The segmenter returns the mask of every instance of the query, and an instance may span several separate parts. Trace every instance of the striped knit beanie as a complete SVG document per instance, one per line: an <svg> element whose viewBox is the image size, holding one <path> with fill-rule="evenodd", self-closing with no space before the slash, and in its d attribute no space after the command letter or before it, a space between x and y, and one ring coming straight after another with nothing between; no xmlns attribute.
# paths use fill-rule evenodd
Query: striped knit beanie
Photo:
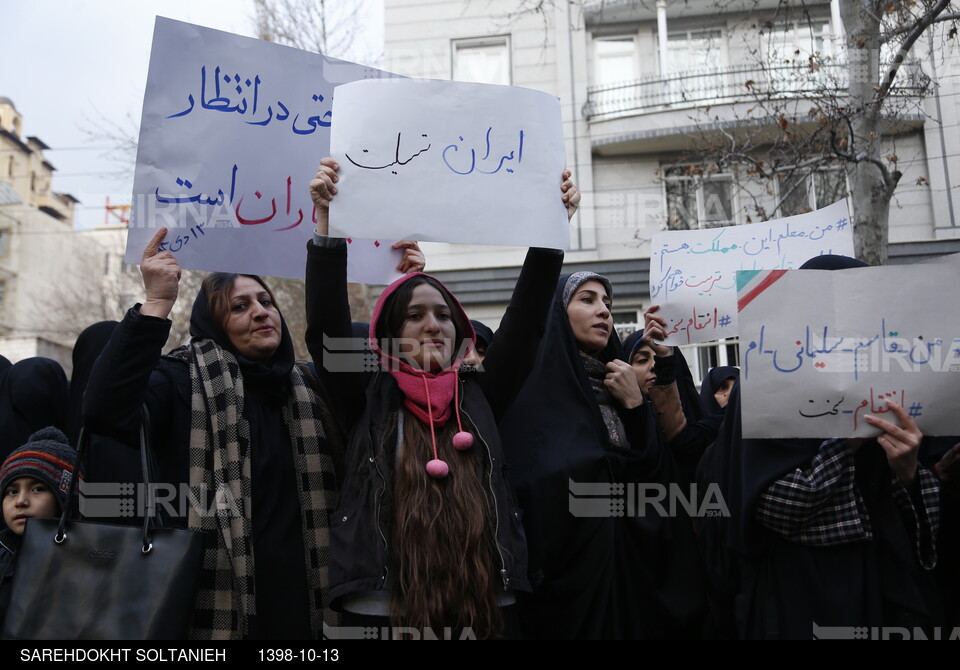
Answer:
<svg viewBox="0 0 960 670"><path fill-rule="evenodd" d="M76 457L76 451L69 444L66 436L58 429L51 426L40 430L31 435L28 442L12 452L0 467L0 492L4 492L13 480L23 477L30 477L43 482L49 486L62 510L67 501L67 489Z"/></svg>

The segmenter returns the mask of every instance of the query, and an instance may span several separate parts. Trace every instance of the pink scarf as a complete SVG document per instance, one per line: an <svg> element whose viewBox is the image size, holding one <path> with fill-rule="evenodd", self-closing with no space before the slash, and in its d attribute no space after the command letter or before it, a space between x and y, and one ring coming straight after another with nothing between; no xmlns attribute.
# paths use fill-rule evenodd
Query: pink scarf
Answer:
<svg viewBox="0 0 960 670"><path fill-rule="evenodd" d="M454 364L436 374L416 369L401 360L399 364L399 370L390 365L389 373L397 382L404 397L404 406L426 425L440 427L444 426L453 413L454 400L457 390L460 361L456 360Z"/></svg>
<svg viewBox="0 0 960 670"><path fill-rule="evenodd" d="M458 358L448 367L435 374L414 368L407 363L383 352L376 340L376 327L387 299L404 283L417 276L429 276L422 273L412 273L399 279L385 289L376 305L369 330L372 351L378 355L384 368L396 381L404 397L404 406L420 421L429 426L434 458L426 464L426 470L432 477L441 478L448 476L449 467L438 455L435 428L444 426L451 416L456 416L458 431L453 440L453 446L459 450L471 449L474 437L463 430L459 412L459 381L458 374L463 358ZM461 305L445 286L440 285L452 301L461 323L469 329L465 334L475 346L475 334Z"/></svg>

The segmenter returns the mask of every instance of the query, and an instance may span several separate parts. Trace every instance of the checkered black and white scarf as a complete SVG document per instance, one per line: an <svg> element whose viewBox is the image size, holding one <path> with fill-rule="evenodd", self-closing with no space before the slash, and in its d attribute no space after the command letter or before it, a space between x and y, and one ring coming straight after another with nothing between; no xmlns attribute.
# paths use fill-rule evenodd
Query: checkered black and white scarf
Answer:
<svg viewBox="0 0 960 670"><path fill-rule="evenodd" d="M194 492L203 491L216 497L215 514L202 514L191 505L188 521L189 528L208 531L191 630L192 639L239 639L249 636L250 619L256 612L252 518L250 427L243 415L244 389L240 367L234 355L207 338L191 343L191 421L189 451L189 485ZM331 414L326 409L324 398L312 388L312 375L303 363L296 364L291 373L292 390L282 411L293 451L311 607L311 627L316 637L321 637L324 617L329 625L336 625L335 617L327 608L329 549L328 510L333 508L337 493L337 482L331 450L323 448L338 440Z"/></svg>

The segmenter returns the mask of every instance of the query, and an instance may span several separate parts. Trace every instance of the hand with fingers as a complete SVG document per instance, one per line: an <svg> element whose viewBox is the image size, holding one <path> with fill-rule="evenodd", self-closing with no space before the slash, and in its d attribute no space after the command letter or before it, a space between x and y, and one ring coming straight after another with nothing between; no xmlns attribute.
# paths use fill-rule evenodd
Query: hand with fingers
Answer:
<svg viewBox="0 0 960 670"><path fill-rule="evenodd" d="M919 448L923 435L915 422L901 406L887 399L886 404L899 422L899 426L873 415L868 415L864 418L869 424L883 431L876 439L886 454L889 465L901 483L905 486L910 486L916 479Z"/></svg>
<svg viewBox="0 0 960 670"><path fill-rule="evenodd" d="M945 453L934 466L933 470L941 481L960 480L960 442Z"/></svg>
<svg viewBox="0 0 960 670"><path fill-rule="evenodd" d="M643 341L649 345L656 356L664 357L673 355L673 347L667 346L659 343L666 338L665 334L666 322L662 317L655 315L661 306L652 304L644 313L644 328Z"/></svg>
<svg viewBox="0 0 960 670"><path fill-rule="evenodd" d="M643 404L643 396L633 367L624 361L617 359L607 363L604 385L624 408L630 409Z"/></svg>
<svg viewBox="0 0 960 670"><path fill-rule="evenodd" d="M409 273L422 272L425 267L425 256L416 241L398 241L391 246L395 249L403 249L403 255L401 260L396 269L405 274Z"/></svg>
<svg viewBox="0 0 960 670"><path fill-rule="evenodd" d="M146 297L140 309L141 314L163 318L168 317L177 299L181 274L181 269L173 253L158 250L168 230L164 227L159 229L144 249L140 269L144 284Z"/></svg>
<svg viewBox="0 0 960 670"><path fill-rule="evenodd" d="M562 172L561 184L562 200L567 211L568 216L568 220L572 219L579 205L582 196L571 178L572 173L567 168Z"/></svg>
<svg viewBox="0 0 960 670"><path fill-rule="evenodd" d="M330 156L321 159L317 172L309 187L311 198L316 208L317 219L316 233L322 235L329 235L329 205L338 190L335 184L340 180L337 174L340 165ZM397 266L398 271L405 273L422 272L425 266L425 257L417 242L413 241L398 241L391 246L395 249L403 249L403 255L401 261Z"/></svg>
<svg viewBox="0 0 960 670"><path fill-rule="evenodd" d="M336 173L340 166L332 157L324 157L321 161L314 179L310 182L309 187L311 198L315 206L317 219L316 234L327 235L329 230L329 203L337 192L335 184L339 179Z"/></svg>

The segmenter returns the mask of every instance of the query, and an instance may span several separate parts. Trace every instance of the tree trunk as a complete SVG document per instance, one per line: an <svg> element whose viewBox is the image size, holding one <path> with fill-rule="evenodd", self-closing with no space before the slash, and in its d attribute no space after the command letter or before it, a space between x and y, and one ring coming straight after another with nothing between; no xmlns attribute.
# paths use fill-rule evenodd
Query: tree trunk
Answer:
<svg viewBox="0 0 960 670"><path fill-rule="evenodd" d="M853 205L853 226L856 257L870 265L885 265L888 257L888 232L889 207L892 192L888 190L876 166L868 163L853 163L848 165L848 177L850 181Z"/></svg>
<svg viewBox="0 0 960 670"><path fill-rule="evenodd" d="M848 160L846 168L851 194L856 254L858 258L872 265L886 264L887 257L889 205L893 191L889 184L890 176L882 165L879 122L880 118L880 101L874 99L880 75L880 35L879 12L884 10L869 0L840 0L841 14L845 30L849 77L847 117L849 121L846 153Z"/></svg>

